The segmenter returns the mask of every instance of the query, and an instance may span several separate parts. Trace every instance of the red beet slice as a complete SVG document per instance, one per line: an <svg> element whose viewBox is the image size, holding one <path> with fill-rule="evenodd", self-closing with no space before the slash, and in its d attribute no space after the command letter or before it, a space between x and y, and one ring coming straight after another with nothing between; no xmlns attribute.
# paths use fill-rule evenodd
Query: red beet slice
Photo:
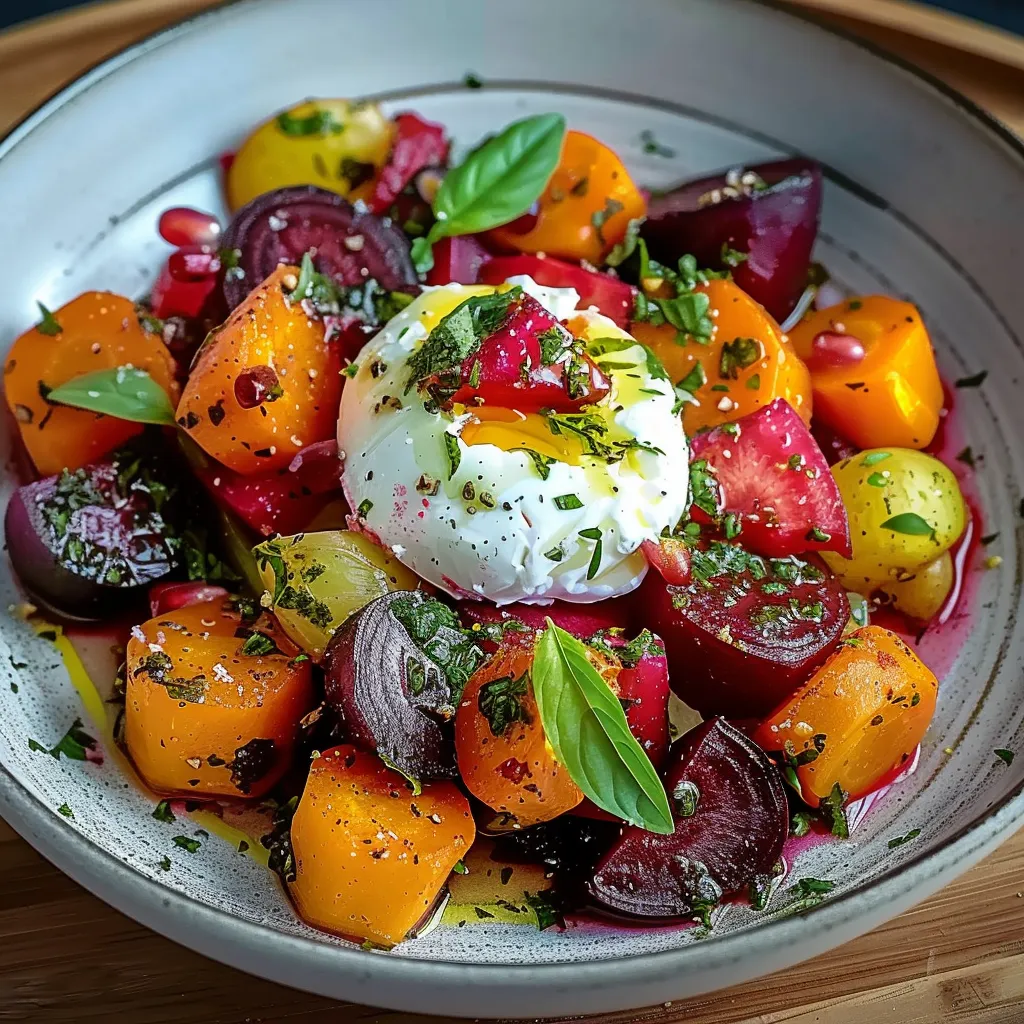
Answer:
<svg viewBox="0 0 1024 1024"><path fill-rule="evenodd" d="M815 441L830 467L839 462L852 457L858 453L859 449L831 428L812 419L811 431Z"/></svg>
<svg viewBox="0 0 1024 1024"><path fill-rule="evenodd" d="M711 486L716 492L720 515L731 515L741 530L740 539L745 548L766 556L779 557L811 550L833 550L849 558L852 553L847 516L839 490L826 460L804 422L784 399L778 399L736 421L696 435L692 440L692 460L705 461L712 476Z"/></svg>
<svg viewBox="0 0 1024 1024"><path fill-rule="evenodd" d="M499 284L513 276L528 275L538 283L550 287L574 288L580 296L579 308L584 309L593 306L624 329L632 317L637 291L633 286L612 275L588 270L579 265L547 257L532 255L495 257L481 267L480 279L483 283Z"/></svg>
<svg viewBox="0 0 1024 1024"><path fill-rule="evenodd" d="M223 587L201 581L190 582L160 583L150 587L148 595L151 617L157 617L187 606L226 597L229 593Z"/></svg>
<svg viewBox="0 0 1024 1024"><path fill-rule="evenodd" d="M368 212L361 212L339 195L313 186L297 186L279 189L255 198L237 212L225 235L224 247L240 252L238 266L224 275L224 292L229 308L234 309L257 284L265 279L281 262L298 265L306 251L315 250L316 269L348 288L373 279L386 291L406 290L417 282L409 253L409 243L397 226Z"/></svg>
<svg viewBox="0 0 1024 1024"><path fill-rule="evenodd" d="M689 548L684 541L674 538L661 538L657 540L646 540L642 542L641 549L649 564L667 583L680 586L689 584L691 573Z"/></svg>
<svg viewBox="0 0 1024 1024"><path fill-rule="evenodd" d="M128 453L70 472L66 471L25 485L13 494L4 519L8 554L19 579L35 600L68 617L90 620L105 617L124 605L142 588L168 575L176 566L175 532L166 518L168 485L156 475L154 460L137 458Z"/></svg>
<svg viewBox="0 0 1024 1024"><path fill-rule="evenodd" d="M447 158L448 146L443 126L423 119L413 113L406 112L395 116L396 135L388 161L379 176L369 203L370 210L376 214L385 214L405 188L411 183L418 173L426 168L445 164Z"/></svg>
<svg viewBox="0 0 1024 1024"><path fill-rule="evenodd" d="M747 258L733 268L734 281L781 322L789 315L806 286L812 248L817 232L822 196L822 168L812 160L799 158L736 169L693 181L651 200L641 233L652 257L673 267L682 255L693 254L701 266L722 269L724 247L746 254Z"/></svg>
<svg viewBox="0 0 1024 1024"><path fill-rule="evenodd" d="M602 905L629 915L661 918L690 916L728 895L741 892L772 873L780 857L788 830L788 809L782 780L775 766L753 742L722 719L715 718L691 730L673 746L665 784L676 821L673 835L659 835L630 825L597 865L590 886L591 895Z"/></svg>
<svg viewBox="0 0 1024 1024"><path fill-rule="evenodd" d="M442 285L451 283L472 284L478 283L483 266L492 259L491 253L474 236L459 236L452 238L443 238L433 246L434 263L426 278L426 283L430 285Z"/></svg>
<svg viewBox="0 0 1024 1024"><path fill-rule="evenodd" d="M209 465L195 470L215 500L266 538L274 534L289 535L300 532L328 503L341 497L341 479L342 465L336 441L331 440L308 446L297 455L287 469L270 473L244 476L219 465Z"/></svg>
<svg viewBox="0 0 1024 1024"><path fill-rule="evenodd" d="M339 718L345 736L358 747L376 752L413 779L453 777L457 773L453 737L444 724L453 718L466 681L483 659L481 650L457 630L457 618L446 605L419 592L394 591L369 603L339 627L324 652L325 700Z"/></svg>
<svg viewBox="0 0 1024 1024"><path fill-rule="evenodd" d="M602 631L624 627L629 619L628 610L621 600L612 600L583 605L557 600L548 605L532 605L513 603L499 608L489 602L468 600L457 603L458 611L463 623L486 625L518 622L531 629L542 629L546 627L546 618L550 617L555 624L580 639L587 639Z"/></svg>
<svg viewBox="0 0 1024 1024"><path fill-rule="evenodd" d="M219 306L219 299L214 296L221 267L220 259L215 250L206 245L188 245L180 248L171 254L158 275L150 294L150 304L155 316L161 319L173 317L196 318L216 311L213 307Z"/></svg>
<svg viewBox="0 0 1024 1024"><path fill-rule="evenodd" d="M795 691L835 649L849 616L848 601L840 584L816 557L768 559L748 553L740 546L715 541L692 551L692 581L685 587L668 586L658 574L649 572L637 595L636 607L642 610L643 623L664 639L669 658L672 688L680 698L704 716L722 714L734 719L763 717Z"/></svg>

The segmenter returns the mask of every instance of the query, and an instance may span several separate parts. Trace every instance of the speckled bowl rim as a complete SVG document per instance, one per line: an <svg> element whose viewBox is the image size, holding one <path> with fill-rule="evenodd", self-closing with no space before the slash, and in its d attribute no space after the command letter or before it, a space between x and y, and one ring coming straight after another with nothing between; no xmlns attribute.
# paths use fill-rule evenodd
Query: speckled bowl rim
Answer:
<svg viewBox="0 0 1024 1024"><path fill-rule="evenodd" d="M683 968L690 974L692 992L712 990L721 971L728 969L730 984L788 966L804 957L795 948L807 941L809 929L815 936L815 953L823 952L865 930L847 927L858 918L873 927L927 896L991 852L1024 823L1024 781L939 845L798 915L769 919L755 928L664 951L590 961L527 965L488 965L383 954L326 943L249 922L157 883L85 838L41 803L0 763L0 813L13 828L65 873L119 910L165 936L228 964L291 985L303 974L322 990L339 988L326 979L346 977L356 987L349 997L357 999L364 984L379 992L382 985L395 984L391 1005L429 1011L417 994L449 985L467 987L479 993L517 989L529 998L521 1013L537 1017L545 995L585 989L595 993L650 983L652 1002L661 985ZM43 101L0 138L1 161L46 120L124 66L219 17L223 12L258 0L227 0L148 36L91 67ZM774 0L741 0L840 38L917 79L1007 146L1018 159L1024 179L1024 142L977 104L929 73L851 33L825 25ZM735 968L756 952L762 961L746 971ZM608 999L607 1010L638 1002ZM498 1000L505 1018L520 1010ZM259 949L259 965L246 957ZM693 974L711 979L692 984Z"/></svg>

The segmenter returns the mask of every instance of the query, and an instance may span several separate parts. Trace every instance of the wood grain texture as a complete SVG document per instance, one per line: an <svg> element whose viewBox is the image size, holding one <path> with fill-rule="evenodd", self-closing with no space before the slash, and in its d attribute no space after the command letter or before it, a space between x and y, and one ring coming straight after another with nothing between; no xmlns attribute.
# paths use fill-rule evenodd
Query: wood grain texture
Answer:
<svg viewBox="0 0 1024 1024"><path fill-rule="evenodd" d="M334 1002L281 987L216 964L145 929L98 901L46 862L0 820L0 1021L64 1024L223 1024L396 1022L422 1024L438 1020ZM1020 1024L1024 1019L1024 833L1020 833L997 852L939 894L872 933L789 971L703 998L600 1018L610 1024L638 1020L655 1024L947 1024ZM982 40L974 27L944 15L938 28L933 12L887 0L806 0L816 15L869 38L944 79L1024 133L1024 42L986 29ZM211 0L117 0L33 23L0 36L0 133L80 71L164 25L212 5Z"/></svg>

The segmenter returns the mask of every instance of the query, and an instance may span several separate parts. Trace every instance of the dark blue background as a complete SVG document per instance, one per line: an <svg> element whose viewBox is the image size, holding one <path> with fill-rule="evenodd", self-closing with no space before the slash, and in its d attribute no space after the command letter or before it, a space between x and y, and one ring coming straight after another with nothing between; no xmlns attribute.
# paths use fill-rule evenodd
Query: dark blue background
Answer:
<svg viewBox="0 0 1024 1024"><path fill-rule="evenodd" d="M933 6L967 15L1019 33L1024 35L1024 0L929 0ZM73 0L28 0L9 0L0 6L0 28L37 16L80 5Z"/></svg>

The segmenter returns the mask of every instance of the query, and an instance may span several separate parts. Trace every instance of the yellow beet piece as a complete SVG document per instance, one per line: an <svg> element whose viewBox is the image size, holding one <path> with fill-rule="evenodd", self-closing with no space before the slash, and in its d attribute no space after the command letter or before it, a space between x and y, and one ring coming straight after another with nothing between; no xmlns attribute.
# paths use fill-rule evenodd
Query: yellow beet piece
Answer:
<svg viewBox="0 0 1024 1024"><path fill-rule="evenodd" d="M344 744L325 752L312 762L304 791L292 820L290 832L296 875L289 889L301 917L312 926L347 937L389 947L400 941L430 912L452 869L474 842L475 828L468 800L451 781L427 783L416 797L404 777L384 765L376 756Z"/></svg>
<svg viewBox="0 0 1024 1024"><path fill-rule="evenodd" d="M310 99L274 116L256 128L239 147L227 175L227 191L231 209L237 209L263 193L288 186L314 185L353 199L370 197L373 182L389 155L395 132L394 123L385 117L376 103L356 103L343 99Z"/></svg>
<svg viewBox="0 0 1024 1024"><path fill-rule="evenodd" d="M420 584L419 578L377 544L359 532L340 530L301 534L263 542L253 549L260 576L271 598L271 607L285 632L304 650L317 658L321 656L335 630L345 619L373 600L395 590L416 590Z"/></svg>
<svg viewBox="0 0 1024 1024"><path fill-rule="evenodd" d="M292 761L300 719L314 704L310 662L293 660L297 651L267 615L246 626L229 597L190 605L155 618L134 629L126 651L127 676L124 734L130 755L145 783L162 795L194 798L261 797L279 780ZM241 649L248 643L250 650L273 648L265 654L245 654ZM254 630L266 639L248 640Z"/></svg>

